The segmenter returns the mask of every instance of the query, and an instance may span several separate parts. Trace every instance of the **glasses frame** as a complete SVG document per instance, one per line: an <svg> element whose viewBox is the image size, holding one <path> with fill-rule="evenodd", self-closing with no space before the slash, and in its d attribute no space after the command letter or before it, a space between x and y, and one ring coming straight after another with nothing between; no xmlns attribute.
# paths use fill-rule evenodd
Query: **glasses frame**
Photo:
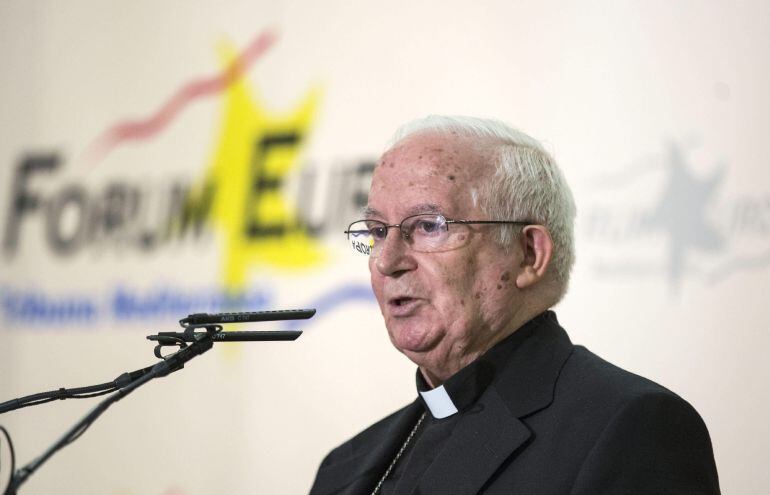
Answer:
<svg viewBox="0 0 770 495"><path fill-rule="evenodd" d="M498 224L521 225L533 225L537 223L530 221L506 220L468 220L450 219L439 213L420 213L404 217L399 224L388 224L384 221L372 219L362 219L351 222L348 227L344 232L349 240L352 233L359 232L358 230L352 232L351 227L355 224L361 222L377 222L381 224L385 227L385 235L383 239L387 238L388 233L391 228L398 228L402 239L408 241L411 236L402 229L402 225L409 219L420 216L430 216L441 217L444 219L448 232L450 224L472 225L473 224Z"/></svg>

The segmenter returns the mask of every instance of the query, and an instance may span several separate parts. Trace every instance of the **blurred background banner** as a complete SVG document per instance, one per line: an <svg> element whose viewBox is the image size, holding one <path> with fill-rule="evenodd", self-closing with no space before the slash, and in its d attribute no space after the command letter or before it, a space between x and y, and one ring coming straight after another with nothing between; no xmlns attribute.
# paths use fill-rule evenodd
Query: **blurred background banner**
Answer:
<svg viewBox="0 0 770 495"><path fill-rule="evenodd" d="M767 2L644 1L556 2L526 1L472 2L148 1L118 3L11 0L0 3L0 402L44 390L100 383L155 361L147 334L178 329L177 319L195 312L316 307L316 318L295 324L243 325L237 329L302 329L306 333L295 343L222 344L174 375L150 384L109 410L82 438L53 458L24 486L23 493L71 493L189 495L220 493L307 493L322 455L355 432L415 398L412 364L391 347L368 283L366 260L348 252L342 231L364 205L375 160L398 124L433 112L501 118L544 142L563 168L578 203L577 262L569 293L556 312L573 339L618 365L655 380L681 394L699 410L710 429L724 493L758 494L770 492L770 473L764 468L769 427L767 306L770 277L770 13ZM31 461L95 404L94 400L57 402L4 414L0 420L13 433L18 463Z"/></svg>

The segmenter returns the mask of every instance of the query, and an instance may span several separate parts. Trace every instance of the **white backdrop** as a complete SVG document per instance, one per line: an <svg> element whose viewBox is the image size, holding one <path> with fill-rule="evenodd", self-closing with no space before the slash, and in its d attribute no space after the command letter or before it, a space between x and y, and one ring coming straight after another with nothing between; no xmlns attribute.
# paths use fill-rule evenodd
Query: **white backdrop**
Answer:
<svg viewBox="0 0 770 495"><path fill-rule="evenodd" d="M622 367L654 379L682 395L700 411L711 432L723 493L758 494L770 491L766 444L769 432L767 291L770 274L770 98L769 94L770 16L767 2L650 1L550 2L280 2L254 1L0 2L0 320L0 401L50 389L97 384L155 361L145 335L170 330L188 313L226 308L271 309L314 306L320 310L314 319L294 326L306 332L297 342L219 346L174 375L150 384L111 408L82 438L48 461L20 493L68 493L192 495L218 493L307 493L322 455L355 432L414 398L413 365L391 348L370 291L365 263L347 254L341 232L364 197L370 164L399 123L430 113L463 114L500 118L543 140L563 167L578 203L577 262L569 294L556 310L572 339ZM3 414L0 421L14 436L18 463L32 460L97 402L92 400L54 403ZM211 186L209 217L194 234L195 210L207 212L204 187ZM7 476L7 445L2 444L0 478ZM185 203L191 220L182 236ZM226 296L242 294L240 307ZM264 145L281 136L283 145Z"/></svg>

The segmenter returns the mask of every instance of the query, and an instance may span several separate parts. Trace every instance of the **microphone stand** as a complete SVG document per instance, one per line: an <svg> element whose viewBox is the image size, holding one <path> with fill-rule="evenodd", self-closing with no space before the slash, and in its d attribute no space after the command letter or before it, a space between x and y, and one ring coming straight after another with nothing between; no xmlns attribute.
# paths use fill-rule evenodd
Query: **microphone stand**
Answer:
<svg viewBox="0 0 770 495"><path fill-rule="evenodd" d="M97 418L111 406L144 384L156 378L163 377L183 368L185 363L211 349L215 342L236 341L294 341L301 335L302 331L248 332L222 332L222 326L218 324L191 324L186 319L179 321L185 328L185 332L161 332L157 335L150 335L146 339L159 342L154 351L156 356L162 360L154 365L129 374L133 381L119 388L95 407L40 456L13 473L4 495L17 495L18 488L43 464L58 451L79 438ZM285 319L305 319L313 316L316 310L298 310L293 316ZM2 412L33 404L24 404L22 399L1 404L8 406ZM167 346L177 346L181 349L171 355L162 355L161 350ZM283 319L276 316L268 318L263 316L258 320L252 319L239 321L263 321ZM94 386L104 388L117 382L127 374L123 374L116 382ZM61 399L70 397L58 391L47 394L59 394ZM258 315L264 313L292 313L290 312L270 312L248 313L250 315ZM34 404L46 402L48 400L40 400ZM205 332L196 332L197 329L205 329ZM204 315L211 317L221 315ZM188 318L201 315L192 315ZM41 396L46 394L35 394Z"/></svg>
<svg viewBox="0 0 770 495"><path fill-rule="evenodd" d="M55 453L81 436L95 420L113 404L154 378L165 376L182 368L185 362L209 350L213 345L213 340L209 337L205 337L170 356L153 366L150 372L141 377L109 396L95 407L91 411L39 457L14 473L5 495L16 495L18 488L44 463Z"/></svg>

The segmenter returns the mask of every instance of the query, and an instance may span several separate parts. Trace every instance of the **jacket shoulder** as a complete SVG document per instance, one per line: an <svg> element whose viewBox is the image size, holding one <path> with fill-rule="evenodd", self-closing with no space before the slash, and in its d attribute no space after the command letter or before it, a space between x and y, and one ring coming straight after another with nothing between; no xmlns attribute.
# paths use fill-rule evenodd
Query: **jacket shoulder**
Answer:
<svg viewBox="0 0 770 495"><path fill-rule="evenodd" d="M604 360L582 347L577 346L565 364L556 388L554 406L560 409L573 411L570 420L582 428L583 446L583 462L572 489L574 494L595 493L598 486L603 493L687 493L710 494L719 493L719 484L710 438L705 424L699 414L687 401L668 389L650 380L624 370Z"/></svg>
<svg viewBox="0 0 770 495"><path fill-rule="evenodd" d="M562 369L557 385L557 393L570 391L567 395L578 395L584 399L591 400L595 406L612 408L619 407L628 402L642 396L662 394L677 398L683 402L674 392L653 381L625 370L603 359L581 346L576 346Z"/></svg>

